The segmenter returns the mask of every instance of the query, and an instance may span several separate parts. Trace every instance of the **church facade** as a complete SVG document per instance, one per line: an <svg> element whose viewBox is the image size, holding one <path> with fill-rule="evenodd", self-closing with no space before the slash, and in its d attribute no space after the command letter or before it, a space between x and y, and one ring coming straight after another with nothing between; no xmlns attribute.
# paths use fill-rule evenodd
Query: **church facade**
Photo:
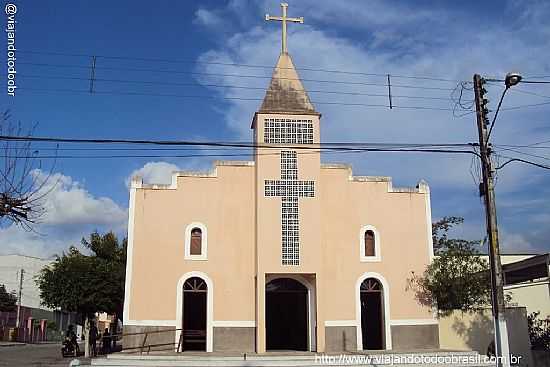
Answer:
<svg viewBox="0 0 550 367"><path fill-rule="evenodd" d="M274 350L293 350L327 352L385 349L438 348L438 324L432 310L419 304L406 284L412 272L421 273L433 258L429 186L423 180L415 188L396 188L389 177L354 176L349 165L320 163L320 115L312 104L284 45L262 104L251 120L255 150L252 161L218 161L211 172L173 172L171 185L144 184L138 176L132 180L130 194L124 332L166 331L150 335L148 342L171 343L183 350L262 352ZM125 339L126 347L138 345L142 337Z"/></svg>

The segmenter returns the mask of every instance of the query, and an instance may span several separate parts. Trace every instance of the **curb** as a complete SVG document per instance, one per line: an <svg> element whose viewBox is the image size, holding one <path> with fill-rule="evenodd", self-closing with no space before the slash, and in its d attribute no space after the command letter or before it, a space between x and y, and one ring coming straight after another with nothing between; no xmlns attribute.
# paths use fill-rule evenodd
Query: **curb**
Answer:
<svg viewBox="0 0 550 367"><path fill-rule="evenodd" d="M0 343L0 348L3 347L11 347L24 346L27 344L25 343Z"/></svg>

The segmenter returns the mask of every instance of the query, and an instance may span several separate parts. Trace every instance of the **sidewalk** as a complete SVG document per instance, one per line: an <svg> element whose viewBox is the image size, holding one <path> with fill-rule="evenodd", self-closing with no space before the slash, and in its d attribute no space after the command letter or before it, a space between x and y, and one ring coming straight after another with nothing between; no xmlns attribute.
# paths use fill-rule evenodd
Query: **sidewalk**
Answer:
<svg viewBox="0 0 550 367"><path fill-rule="evenodd" d="M18 342L14 342L0 341L0 347L10 347L21 346L25 346L26 344L27 343Z"/></svg>

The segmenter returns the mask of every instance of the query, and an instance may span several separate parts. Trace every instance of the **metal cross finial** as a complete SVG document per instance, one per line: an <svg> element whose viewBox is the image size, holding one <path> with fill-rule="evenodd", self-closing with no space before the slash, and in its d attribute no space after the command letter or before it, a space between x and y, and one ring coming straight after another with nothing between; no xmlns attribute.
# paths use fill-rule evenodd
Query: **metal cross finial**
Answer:
<svg viewBox="0 0 550 367"><path fill-rule="evenodd" d="M304 17L297 18L293 18L287 17L287 13L288 3L281 3L282 12L282 16L271 16L268 14L266 14L265 19L267 21L274 20L282 22L282 53L288 53L287 46L287 21L292 22L304 24Z"/></svg>

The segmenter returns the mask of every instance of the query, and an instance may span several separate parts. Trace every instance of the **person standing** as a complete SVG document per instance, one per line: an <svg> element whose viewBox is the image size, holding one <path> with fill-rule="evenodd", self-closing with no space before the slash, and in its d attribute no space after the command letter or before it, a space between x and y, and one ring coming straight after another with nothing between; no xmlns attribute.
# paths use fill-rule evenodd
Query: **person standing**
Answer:
<svg viewBox="0 0 550 367"><path fill-rule="evenodd" d="M96 320L92 321L91 326L89 332L88 342L90 346L92 356L95 357L97 356L97 346L96 346L98 335L98 330L95 321Z"/></svg>
<svg viewBox="0 0 550 367"><path fill-rule="evenodd" d="M105 354L109 354L111 349L111 338L110 333L108 328L105 328L105 332L104 330L102 341L103 339L103 353Z"/></svg>

